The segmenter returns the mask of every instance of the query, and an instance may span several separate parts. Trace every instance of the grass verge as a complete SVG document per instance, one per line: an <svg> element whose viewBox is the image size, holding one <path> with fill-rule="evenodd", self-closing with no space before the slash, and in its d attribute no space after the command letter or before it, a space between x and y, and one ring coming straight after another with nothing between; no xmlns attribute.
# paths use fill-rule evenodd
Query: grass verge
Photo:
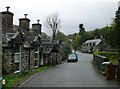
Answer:
<svg viewBox="0 0 120 89"><path fill-rule="evenodd" d="M7 75L5 76L4 77L6 81L6 83L3 87L3 89L11 89L11 87L15 87L22 83L23 82L27 79L38 73L45 71L45 70L53 67L56 65L52 65L48 66L43 66L34 70L28 70L30 71L20 73Z"/></svg>

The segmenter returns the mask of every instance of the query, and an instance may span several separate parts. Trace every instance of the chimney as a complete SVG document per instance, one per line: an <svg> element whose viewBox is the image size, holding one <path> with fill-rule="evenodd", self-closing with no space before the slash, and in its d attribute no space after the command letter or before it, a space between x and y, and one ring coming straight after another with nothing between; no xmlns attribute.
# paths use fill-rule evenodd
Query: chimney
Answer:
<svg viewBox="0 0 120 89"><path fill-rule="evenodd" d="M11 7L7 6L6 9L7 7L7 11L2 12L3 21L5 22L6 26L11 27L13 27L13 18L14 14L11 12L9 12L9 8Z"/></svg>
<svg viewBox="0 0 120 89"><path fill-rule="evenodd" d="M36 32L38 33L36 34L41 34L41 27L42 25L38 22L41 20L37 20L37 23L33 24L32 25L32 29Z"/></svg>
<svg viewBox="0 0 120 89"><path fill-rule="evenodd" d="M97 37L94 37L94 39L97 39Z"/></svg>
<svg viewBox="0 0 120 89"><path fill-rule="evenodd" d="M103 39L103 35L102 36L101 34L100 39Z"/></svg>
<svg viewBox="0 0 120 89"><path fill-rule="evenodd" d="M19 26L28 31L29 31L30 19L27 18L27 15L29 14L24 14L25 16L25 18L20 18L19 21Z"/></svg>

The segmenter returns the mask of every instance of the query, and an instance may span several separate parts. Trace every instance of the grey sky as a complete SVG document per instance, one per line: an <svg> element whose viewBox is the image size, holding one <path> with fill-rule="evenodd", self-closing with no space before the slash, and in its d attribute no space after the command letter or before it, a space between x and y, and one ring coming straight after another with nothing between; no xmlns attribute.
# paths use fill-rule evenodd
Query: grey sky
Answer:
<svg viewBox="0 0 120 89"><path fill-rule="evenodd" d="M64 32L66 35L71 34L77 32L78 32L79 28L78 27L79 23L83 23L86 30L87 31L93 30L97 28L101 28L107 25L108 24L110 24L115 15L115 13L118 7L118 0L1 0L0 3L0 11L4 11L7 9L4 7L9 6L11 6L10 11L14 13L14 24L18 25L19 23L18 19L24 17L25 12L26 13L28 14L28 18L31 20L31 24L36 22L37 19L40 19L43 26L42 31L48 33L46 34L51 34L51 30L45 27L45 23L46 17L50 15L50 14L55 12L59 13L59 15L61 19L61 26L60 31Z"/></svg>

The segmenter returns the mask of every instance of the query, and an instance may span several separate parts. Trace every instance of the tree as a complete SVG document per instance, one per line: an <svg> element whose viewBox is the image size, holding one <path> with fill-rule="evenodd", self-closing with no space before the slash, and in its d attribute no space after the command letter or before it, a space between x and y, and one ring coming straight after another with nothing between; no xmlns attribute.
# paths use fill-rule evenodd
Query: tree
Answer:
<svg viewBox="0 0 120 89"><path fill-rule="evenodd" d="M67 38L67 36L65 34L58 30L56 36L56 40L63 41L61 42L66 42Z"/></svg>
<svg viewBox="0 0 120 89"><path fill-rule="evenodd" d="M79 27L80 31L79 29L79 35L81 39L80 44L81 46L83 42L86 41L86 36L87 38L86 34L85 27L84 29L82 22L80 25L79 23Z"/></svg>
<svg viewBox="0 0 120 89"><path fill-rule="evenodd" d="M79 23L79 27L80 31L79 29L79 34L81 37L81 39L85 31L85 27L84 29L82 22L80 25Z"/></svg>
<svg viewBox="0 0 120 89"><path fill-rule="evenodd" d="M60 26L60 18L58 14L59 13L54 13L49 16L47 18L46 23L47 21L46 26L48 27L52 30L53 34L52 37L52 41L55 41L56 38L55 38L57 30L59 30Z"/></svg>
<svg viewBox="0 0 120 89"><path fill-rule="evenodd" d="M80 47L80 45L81 39L79 35L77 35L76 38L76 47Z"/></svg>
<svg viewBox="0 0 120 89"><path fill-rule="evenodd" d="M116 44L116 47L120 48L120 40L119 42L120 38L120 7L119 7L115 14L116 15L115 18L115 31L114 29L115 36L115 40L114 40Z"/></svg>
<svg viewBox="0 0 120 89"><path fill-rule="evenodd" d="M95 31L94 29L94 33L93 33L95 38L98 38L100 36L97 28Z"/></svg>

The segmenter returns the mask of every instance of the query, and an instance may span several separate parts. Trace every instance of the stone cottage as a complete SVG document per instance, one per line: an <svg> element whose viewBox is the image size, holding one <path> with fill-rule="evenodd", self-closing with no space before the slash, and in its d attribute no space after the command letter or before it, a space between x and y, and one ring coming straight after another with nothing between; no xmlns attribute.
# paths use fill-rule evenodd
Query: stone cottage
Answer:
<svg viewBox="0 0 120 89"><path fill-rule="evenodd" d="M82 52L89 52L89 53L97 51L106 51L111 49L111 46L107 44L107 43L103 37L102 38L102 35L100 39L95 39L97 38L89 40L88 40L82 44Z"/></svg>
<svg viewBox="0 0 120 89"><path fill-rule="evenodd" d="M39 22L39 20L37 20L37 23L32 24L32 28L30 29L29 27L30 23L30 19L27 18L27 14L25 14L25 17L19 19L19 26L15 25L13 25L13 18L14 14L11 12L9 10L10 7L7 7L7 11L1 12L2 14L2 39L3 57L3 74L12 73L24 72L28 70L34 70L34 69L43 65L52 64L54 63L55 65L58 61L59 63L61 59L59 56L63 53L61 53L62 51L60 47L59 43L51 42L51 41L50 37L45 34L46 33L41 32L41 26L42 26Z"/></svg>

